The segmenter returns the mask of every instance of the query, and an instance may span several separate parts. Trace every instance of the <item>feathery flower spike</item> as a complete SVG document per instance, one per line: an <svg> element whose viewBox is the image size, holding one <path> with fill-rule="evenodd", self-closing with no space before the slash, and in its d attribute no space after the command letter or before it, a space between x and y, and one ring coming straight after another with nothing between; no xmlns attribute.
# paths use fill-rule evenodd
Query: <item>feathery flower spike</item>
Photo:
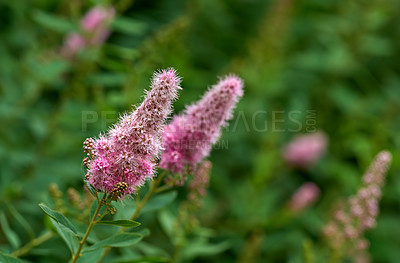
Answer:
<svg viewBox="0 0 400 263"><path fill-rule="evenodd" d="M163 144L164 150L161 157L160 167L164 169L169 170L176 174L184 172L186 166L194 170L195 166L204 158L209 155L212 145L216 143L220 136L222 127L227 125L226 121L232 118L232 111L239 99L243 94L243 82L238 76L230 75L221 80L209 90L204 95L200 101L187 107L184 114L175 116L172 122L166 126L163 136Z"/></svg>
<svg viewBox="0 0 400 263"><path fill-rule="evenodd" d="M108 134L101 136L95 140L89 138L85 141L84 146L85 151L91 159L85 161L89 168L84 180L92 185L99 191L111 194L112 199L117 200L133 193L138 187L142 186L147 178L152 178L154 173L155 163L155 159L158 158L161 148L161 133L165 124L165 120L171 112L171 103L177 96L177 92L180 88L180 79L173 68L155 73L151 85L151 89L147 92L146 97L140 106L128 114L123 115L115 126L109 130Z"/></svg>

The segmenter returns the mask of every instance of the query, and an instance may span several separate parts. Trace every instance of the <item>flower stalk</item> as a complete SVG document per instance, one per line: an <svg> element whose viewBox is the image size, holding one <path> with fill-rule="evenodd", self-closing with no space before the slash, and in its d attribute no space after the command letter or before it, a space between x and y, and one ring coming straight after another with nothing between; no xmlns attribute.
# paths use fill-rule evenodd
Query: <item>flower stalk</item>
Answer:
<svg viewBox="0 0 400 263"><path fill-rule="evenodd" d="M54 232L46 231L48 232L46 232L40 236L34 239L33 239L25 245L12 253L12 256L16 257L20 257L26 254L32 249L40 245L50 239L54 236Z"/></svg>
<svg viewBox="0 0 400 263"><path fill-rule="evenodd" d="M150 183L150 187L148 191L144 197L140 200L139 199L139 195L137 195L136 204L136 208L135 213L131 216L130 220L136 220L140 215L141 210L155 193L159 193L166 190L171 188L172 187L168 185L164 185L160 187L159 186L163 180L166 175L168 171L163 171L157 178L155 181L151 181ZM102 256L99 262L102 262L108 254L112 249L112 247L107 247L104 251ZM125 229L121 229L120 232L125 232Z"/></svg>
<svg viewBox="0 0 400 263"><path fill-rule="evenodd" d="M96 197L98 201L98 204L94 214L86 231L86 232L83 237L79 242L79 246L77 252L72 257L72 263L76 263L81 254L80 254L85 243L94 225L100 221L107 213L107 208L103 215L101 215L99 219L96 220L103 205L106 205L106 207L110 204L108 203L110 202L106 203L107 199L107 195L105 193L101 200L99 198L97 192L96 193Z"/></svg>

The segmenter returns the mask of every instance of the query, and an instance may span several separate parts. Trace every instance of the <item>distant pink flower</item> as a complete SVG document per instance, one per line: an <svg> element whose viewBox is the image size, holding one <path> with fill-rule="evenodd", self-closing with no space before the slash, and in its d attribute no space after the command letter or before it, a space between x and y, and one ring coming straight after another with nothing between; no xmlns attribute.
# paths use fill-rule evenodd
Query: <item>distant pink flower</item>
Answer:
<svg viewBox="0 0 400 263"><path fill-rule="evenodd" d="M73 32L68 35L64 42L61 52L62 55L68 58L72 58L81 50L87 47L103 44L109 35L110 34L109 27L110 22L112 21L115 15L115 9L112 7L102 7L96 6L89 10L81 20L81 27L82 29L80 33L76 32Z"/></svg>
<svg viewBox="0 0 400 263"><path fill-rule="evenodd" d="M368 242L363 236L364 230L372 228L376 225L376 218L379 212L379 200L381 196L381 189L385 180L385 175L389 167L392 158L390 153L386 151L381 151L376 157L366 172L363 177L363 184L356 195L348 199L347 203L336 211L334 219L324 227L324 233L331 247L342 252L344 251L352 258L354 262L369 262L367 250L368 246Z"/></svg>
<svg viewBox="0 0 400 263"><path fill-rule="evenodd" d="M109 24L115 16L115 11L113 7L101 7L97 6L88 11L82 19L81 21L81 25L84 30L88 35L88 42L93 45L97 44L101 44L105 41L108 36L110 32L108 28Z"/></svg>
<svg viewBox="0 0 400 263"><path fill-rule="evenodd" d="M115 13L115 12L114 8L110 7L108 8L97 6L88 11L82 19L81 22L82 28L86 30L87 31L92 31L96 29L97 27L102 26L102 24L110 20L114 17Z"/></svg>
<svg viewBox="0 0 400 263"><path fill-rule="evenodd" d="M80 34L76 33L70 33L66 38L63 46L61 50L62 55L68 58L72 57L78 52L86 47L86 41Z"/></svg>
<svg viewBox="0 0 400 263"><path fill-rule="evenodd" d="M320 132L316 132L311 134L297 136L285 147L283 153L283 157L286 162L294 166L305 168L312 166L322 155L325 151L327 147L328 141L327 137L324 133Z"/></svg>
<svg viewBox="0 0 400 263"><path fill-rule="evenodd" d="M317 200L320 194L320 190L317 185L311 182L310 182L303 184L295 193L292 197L289 206L292 211L297 212L302 210L313 203Z"/></svg>
<svg viewBox="0 0 400 263"><path fill-rule="evenodd" d="M146 97L140 106L135 110L128 114L123 115L118 122L108 133L94 140L90 138L85 141L84 149L92 159L91 161L87 157L84 161L88 168L88 173L85 180L92 185L99 191L109 193L113 195L113 199L119 199L132 193L137 188L143 185L146 179L153 177L156 161L161 149L161 134L165 120L171 111L171 103L177 96L177 92L180 87L180 79L176 74L175 69L168 69L155 74L151 85L152 89L147 92Z"/></svg>
<svg viewBox="0 0 400 263"><path fill-rule="evenodd" d="M175 116L172 122L166 126L163 136L163 146L165 149L161 157L160 167L171 171L174 173L179 173L184 172L186 166L193 168L204 158L209 155L212 145L216 143L220 136L221 130L226 124L226 121L232 118L232 111L239 99L243 94L243 84L241 79L236 76L232 75L222 79L208 91L204 95L200 101L187 107L184 114Z"/></svg>

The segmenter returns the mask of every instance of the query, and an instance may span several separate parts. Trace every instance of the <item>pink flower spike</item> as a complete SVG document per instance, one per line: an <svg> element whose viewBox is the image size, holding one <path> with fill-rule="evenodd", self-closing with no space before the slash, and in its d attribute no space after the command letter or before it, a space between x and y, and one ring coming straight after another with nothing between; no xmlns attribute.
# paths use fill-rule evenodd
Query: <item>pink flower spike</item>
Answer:
<svg viewBox="0 0 400 263"><path fill-rule="evenodd" d="M375 227L376 223L376 218L379 213L379 200L381 196L381 188L384 183L386 174L392 158L390 153L386 151L381 151L375 158L363 177L363 184L355 196L349 198L345 206L340 207L336 212L335 218L325 226L324 231L328 242L331 247L341 252L345 251L353 259L358 262L357 259L368 257L367 249L369 243L362 237L365 230ZM337 225L335 232L331 232L332 225Z"/></svg>
<svg viewBox="0 0 400 263"><path fill-rule="evenodd" d="M315 164L317 160L321 157L327 148L328 140L327 136L322 132L317 132L310 134L297 136L287 145L283 151L283 157L285 161L291 165L304 168L308 168Z"/></svg>
<svg viewBox="0 0 400 263"><path fill-rule="evenodd" d="M310 182L303 184L295 193L292 197L290 202L289 205L290 209L294 212L298 212L305 209L305 208L309 206L317 200L320 194L320 190L317 185L311 182Z"/></svg>
<svg viewBox="0 0 400 263"><path fill-rule="evenodd" d="M113 7L108 7L108 8L97 6L89 10L82 19L81 21L81 25L83 29L89 32L93 31L99 27L104 26L104 24L112 20L115 15L115 11Z"/></svg>
<svg viewBox="0 0 400 263"><path fill-rule="evenodd" d="M239 99L243 94L243 83L241 79L233 75L229 75L221 80L204 94L201 100L187 107L184 113L174 117L172 122L166 126L163 136L163 143L164 151L162 154L160 167L164 169L169 170L176 174L185 172L185 167L188 166L192 169L204 158L208 156L211 150L212 145L216 143L220 136L222 127L226 125L226 121L232 118L232 112Z"/></svg>
<svg viewBox="0 0 400 263"><path fill-rule="evenodd" d="M123 115L118 122L113 128L109 130L108 134L100 137L94 141L88 138L85 144L85 151L93 159L84 163L89 165L88 173L85 180L92 185L99 191L111 194L114 200L123 198L132 193L138 188L144 184L146 179L154 177L155 159L158 158L161 148L161 133L163 129L165 120L171 112L172 102L177 96L177 91L179 90L180 79L176 74L175 69L168 69L155 74L153 78L151 90L148 91L146 97L139 107L128 114Z"/></svg>
<svg viewBox="0 0 400 263"><path fill-rule="evenodd" d="M67 36L61 49L61 54L67 58L71 58L76 55L79 51L85 48L87 44L85 39L80 35L77 33L72 33L68 35Z"/></svg>

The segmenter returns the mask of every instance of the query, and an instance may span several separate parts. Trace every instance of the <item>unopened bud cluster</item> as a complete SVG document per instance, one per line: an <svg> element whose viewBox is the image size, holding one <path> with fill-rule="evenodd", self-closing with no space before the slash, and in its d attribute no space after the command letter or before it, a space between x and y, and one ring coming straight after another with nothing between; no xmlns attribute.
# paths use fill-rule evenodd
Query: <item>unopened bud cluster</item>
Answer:
<svg viewBox="0 0 400 263"><path fill-rule="evenodd" d="M377 156L363 177L363 184L356 195L350 198L345 205L336 210L333 220L324 227L324 233L330 245L333 249L341 251L356 260L368 260L368 255L367 250L370 244L363 236L365 230L373 228L376 224L376 218L379 212L379 202L381 195L381 189L385 180L385 176L392 158L390 153L386 151L382 151Z"/></svg>
<svg viewBox="0 0 400 263"><path fill-rule="evenodd" d="M200 206L202 198L206 195L208 186L209 186L210 175L210 171L212 166L211 162L206 160L201 163L196 172L192 180L189 184L188 189L189 193L188 194L188 200L197 206Z"/></svg>

